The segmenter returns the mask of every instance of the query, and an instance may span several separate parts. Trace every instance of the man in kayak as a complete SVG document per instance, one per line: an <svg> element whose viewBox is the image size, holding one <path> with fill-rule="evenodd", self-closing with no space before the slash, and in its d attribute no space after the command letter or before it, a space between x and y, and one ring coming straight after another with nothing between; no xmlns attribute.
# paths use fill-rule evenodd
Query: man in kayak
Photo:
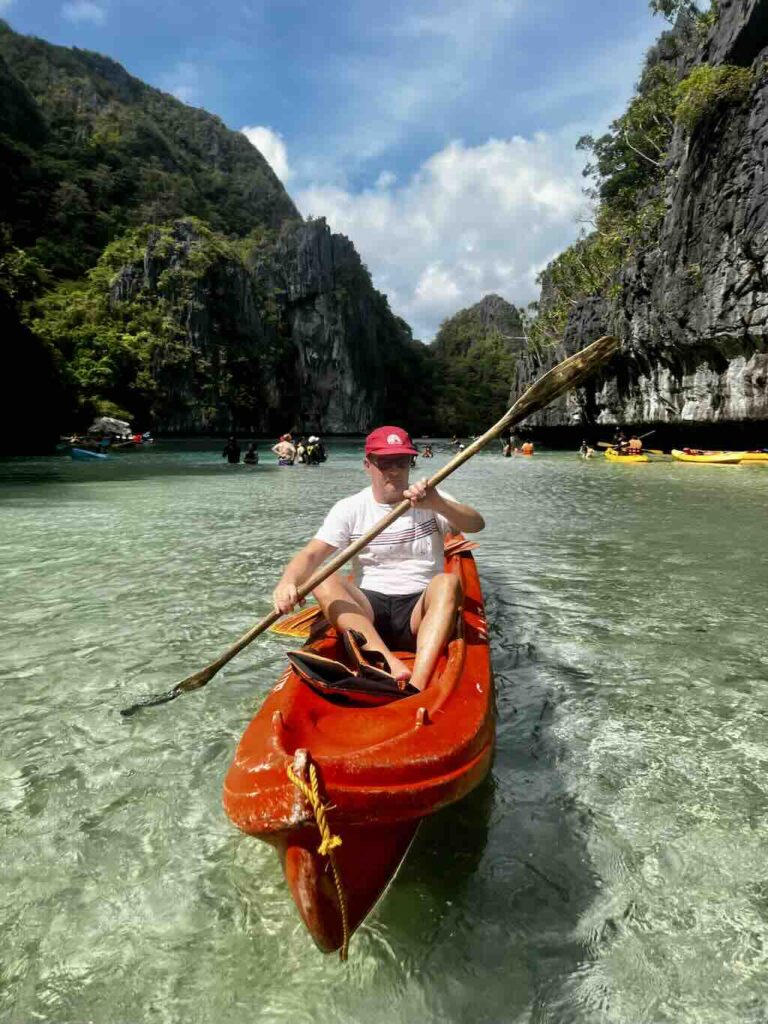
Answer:
<svg viewBox="0 0 768 1024"><path fill-rule="evenodd" d="M355 630L364 635L367 649L383 653L395 680L407 680L419 690L427 686L438 657L453 630L463 596L458 576L444 572L444 535L448 532L478 532L485 526L482 516L473 508L456 500L445 492L427 488L426 478L409 484L410 457L416 452L408 434L399 427L383 426L370 433L366 440L364 465L372 486L334 504L314 538L290 561L273 593L274 608L285 615L298 603L298 589L326 559L366 533L405 497L412 507L358 553L362 576L359 587L336 572L313 592L327 619L340 631ZM413 672L393 654L393 650L416 651Z"/></svg>
<svg viewBox="0 0 768 1024"><path fill-rule="evenodd" d="M629 454L641 454L643 447L642 440L635 434L630 436L626 448Z"/></svg>

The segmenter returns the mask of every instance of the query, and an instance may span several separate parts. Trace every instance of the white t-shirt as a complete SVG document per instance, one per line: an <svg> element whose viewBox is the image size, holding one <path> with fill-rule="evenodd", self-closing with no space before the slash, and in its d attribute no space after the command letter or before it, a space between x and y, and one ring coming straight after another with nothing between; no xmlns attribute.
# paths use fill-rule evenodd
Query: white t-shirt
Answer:
<svg viewBox="0 0 768 1024"><path fill-rule="evenodd" d="M444 570L444 535L453 529L445 517L431 510L412 507L359 552L357 557L362 571L360 587L387 595L405 595L424 591L434 576ZM335 503L314 538L341 549L358 539L391 511L393 505L376 502L370 487ZM439 491L440 496L455 501L447 492Z"/></svg>

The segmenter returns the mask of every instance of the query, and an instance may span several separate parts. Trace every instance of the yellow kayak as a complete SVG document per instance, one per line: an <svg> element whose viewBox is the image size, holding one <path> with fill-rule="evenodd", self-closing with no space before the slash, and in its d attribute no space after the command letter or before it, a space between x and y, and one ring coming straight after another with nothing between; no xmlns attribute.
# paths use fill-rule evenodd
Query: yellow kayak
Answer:
<svg viewBox="0 0 768 1024"><path fill-rule="evenodd" d="M672 456L678 461L705 464L739 464L745 457L747 452L717 451L706 451L691 449L678 450L673 448L671 452Z"/></svg>
<svg viewBox="0 0 768 1024"><path fill-rule="evenodd" d="M611 447L605 450L605 457L610 461L622 463L646 463L650 461L647 455L643 454L621 454Z"/></svg>
<svg viewBox="0 0 768 1024"><path fill-rule="evenodd" d="M742 460L744 462L764 462L768 463L768 451L748 451L744 453Z"/></svg>

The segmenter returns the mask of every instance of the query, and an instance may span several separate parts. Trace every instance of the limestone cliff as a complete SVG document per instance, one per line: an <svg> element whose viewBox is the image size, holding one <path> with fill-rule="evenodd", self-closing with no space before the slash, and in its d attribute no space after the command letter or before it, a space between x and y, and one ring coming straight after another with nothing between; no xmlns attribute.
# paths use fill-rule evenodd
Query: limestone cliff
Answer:
<svg viewBox="0 0 768 1024"><path fill-rule="evenodd" d="M688 135L677 126L670 145L663 188L665 206L658 244L623 266L611 299L587 298L571 313L562 344L543 360L530 353L520 364L513 392L518 393L546 365L608 332L619 336L624 350L603 378L545 411L533 422L539 426L564 427L578 423L664 425L671 436L690 425L716 425L727 433L757 435L768 416L768 265L768 171L764 157L768 147L768 79L763 68L768 46L768 0L721 0L719 20L695 53L684 57L684 70L701 63L749 66L755 70L754 86L746 103L716 108Z"/></svg>
<svg viewBox="0 0 768 1024"><path fill-rule="evenodd" d="M120 373L106 397L141 412L159 433L192 434L219 432L279 433L290 427L325 433L367 432L374 420L393 415L404 380L409 390L418 391L418 358L424 346L412 341L408 327L390 312L385 298L376 291L350 240L331 233L323 219L286 225L277 237L233 245L191 218L150 232L140 248L108 250L85 292L61 294L67 309L52 305L36 325L42 336L66 331L68 321L80 322L82 309L99 308L90 331L105 339L117 335L133 354L132 371ZM148 316L160 315L163 324L146 343ZM87 350L80 350L80 364L88 358Z"/></svg>

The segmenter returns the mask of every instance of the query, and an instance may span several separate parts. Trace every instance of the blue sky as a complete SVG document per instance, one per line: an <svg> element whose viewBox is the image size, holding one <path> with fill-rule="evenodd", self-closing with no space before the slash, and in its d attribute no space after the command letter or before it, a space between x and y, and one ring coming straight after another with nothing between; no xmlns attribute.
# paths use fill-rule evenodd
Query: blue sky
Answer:
<svg viewBox="0 0 768 1024"><path fill-rule="evenodd" d="M18 31L108 54L139 78L219 115L231 129L243 130L271 162L304 215L326 216L332 228L350 236L394 310L411 324L417 337L430 341L441 320L493 290L520 306L537 297L536 273L575 237L588 212L581 174L584 156L573 149L580 134L601 132L624 109L638 77L646 49L667 25L649 12L646 0L585 0L577 5L567 0L388 0L332 0L323 4L301 0L186 0L186 4L139 0L0 0L0 14Z"/></svg>

